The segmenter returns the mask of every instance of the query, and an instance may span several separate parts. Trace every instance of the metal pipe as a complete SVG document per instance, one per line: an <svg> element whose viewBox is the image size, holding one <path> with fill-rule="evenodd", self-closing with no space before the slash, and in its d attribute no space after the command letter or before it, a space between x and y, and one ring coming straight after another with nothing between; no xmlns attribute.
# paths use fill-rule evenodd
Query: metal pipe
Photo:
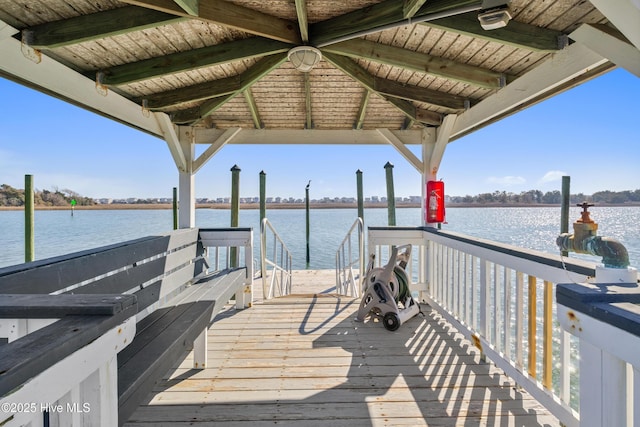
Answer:
<svg viewBox="0 0 640 427"><path fill-rule="evenodd" d="M310 237L310 216L309 197L310 179L305 188L305 197L306 219L306 267L309 268L310 262L310 247L309 243Z"/></svg>
<svg viewBox="0 0 640 427"><path fill-rule="evenodd" d="M176 230L178 229L178 198L177 187L173 187L173 229Z"/></svg>
<svg viewBox="0 0 640 427"><path fill-rule="evenodd" d="M596 236L592 236L582 239L576 239L574 235L566 233L559 235L556 241L561 250L572 251L579 253L583 253L602 257L602 262L606 268L626 268L630 265L628 251L622 243L613 238Z"/></svg>
<svg viewBox="0 0 640 427"><path fill-rule="evenodd" d="M364 210L363 189L363 185L362 172L359 168L356 172L357 184L357 205L358 217L364 220Z"/></svg>
<svg viewBox="0 0 640 427"><path fill-rule="evenodd" d="M629 259L628 252L624 245L615 239L607 237L596 236L598 225L590 218L588 208L594 205L585 202L577 205L583 208L582 217L573 224L574 234L562 233L556 238L556 243L561 251L573 251L577 253L583 253L602 257L602 262L606 268L627 268L629 265Z"/></svg>
<svg viewBox="0 0 640 427"><path fill-rule="evenodd" d="M569 229L569 217L570 195L570 176L562 176L562 189L561 214L560 233L568 233ZM562 254L564 256L568 256L568 251L563 251Z"/></svg>

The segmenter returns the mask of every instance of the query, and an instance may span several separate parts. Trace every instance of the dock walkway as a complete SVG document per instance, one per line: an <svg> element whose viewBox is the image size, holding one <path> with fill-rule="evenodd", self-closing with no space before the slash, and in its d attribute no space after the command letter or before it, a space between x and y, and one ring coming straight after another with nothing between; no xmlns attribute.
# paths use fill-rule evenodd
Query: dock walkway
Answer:
<svg viewBox="0 0 640 427"><path fill-rule="evenodd" d="M478 351L435 312L422 304L423 315L412 319L395 332L389 332L378 322L354 322L359 300L331 294L335 276L332 270L296 271L292 296L263 301L259 292L253 307L241 312L229 307L209 330L209 366L203 370L191 370L191 355L169 372L148 399L148 403L139 407L126 426L178 426L197 425L252 426L346 426L556 426L561 425L538 402L522 391L490 363L481 363ZM253 288L258 292L262 287L258 280Z"/></svg>

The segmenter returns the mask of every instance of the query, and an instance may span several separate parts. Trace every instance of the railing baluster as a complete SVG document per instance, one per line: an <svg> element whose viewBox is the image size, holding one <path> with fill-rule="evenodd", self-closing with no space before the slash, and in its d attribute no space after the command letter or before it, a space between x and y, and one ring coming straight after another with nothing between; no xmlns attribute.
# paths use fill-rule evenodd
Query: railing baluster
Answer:
<svg viewBox="0 0 640 427"><path fill-rule="evenodd" d="M501 321L500 298L499 294L500 292L500 285L499 287L500 280L499 269L500 269L499 265L494 263L492 285L493 283L493 310L489 311L493 313L493 334L492 341L496 349L500 350L501 345L500 332Z"/></svg>
<svg viewBox="0 0 640 427"><path fill-rule="evenodd" d="M553 301L553 284L548 281L544 281L544 305L543 310L544 314L543 327L543 384L545 388L550 389L552 388L552 374L553 342L552 337L553 333L552 329L553 325L552 309Z"/></svg>
<svg viewBox="0 0 640 427"><path fill-rule="evenodd" d="M516 323L515 327L516 333L516 365L523 371L523 356L524 334L524 274L521 272L516 272Z"/></svg>
<svg viewBox="0 0 640 427"><path fill-rule="evenodd" d="M504 294L503 302L504 306L504 351L506 359L511 359L511 346L512 342L511 337L511 276L511 269L504 267L504 286L503 290Z"/></svg>
<svg viewBox="0 0 640 427"><path fill-rule="evenodd" d="M531 378L536 379L537 372L536 361L536 320L537 314L536 305L536 289L537 281L536 277L529 275L528 278L528 373Z"/></svg>

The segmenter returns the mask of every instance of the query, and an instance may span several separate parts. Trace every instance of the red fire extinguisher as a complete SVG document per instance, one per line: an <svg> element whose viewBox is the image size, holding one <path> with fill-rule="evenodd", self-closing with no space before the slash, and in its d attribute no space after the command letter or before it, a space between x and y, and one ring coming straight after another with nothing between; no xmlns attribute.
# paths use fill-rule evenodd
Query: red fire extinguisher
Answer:
<svg viewBox="0 0 640 427"><path fill-rule="evenodd" d="M445 215L444 198L444 185L443 181L427 181L426 200L426 223L439 223L444 222Z"/></svg>

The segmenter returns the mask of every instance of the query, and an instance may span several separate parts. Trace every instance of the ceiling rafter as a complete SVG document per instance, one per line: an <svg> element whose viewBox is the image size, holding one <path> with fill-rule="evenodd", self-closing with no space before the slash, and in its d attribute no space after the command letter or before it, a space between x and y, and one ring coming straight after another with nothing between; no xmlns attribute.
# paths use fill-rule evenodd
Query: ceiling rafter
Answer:
<svg viewBox="0 0 640 427"><path fill-rule="evenodd" d="M194 16L198 16L199 6L199 0L173 0L177 5L190 15Z"/></svg>
<svg viewBox="0 0 640 427"><path fill-rule="evenodd" d="M354 124L354 130L358 130L362 129L366 115L366 111L370 97L371 91L367 89L365 89L361 102L356 120Z"/></svg>
<svg viewBox="0 0 640 427"><path fill-rule="evenodd" d="M220 0L208 0L199 4L198 19L264 37L289 43L300 44L301 40L295 23L226 1ZM123 0L123 2L180 16L192 17L172 0Z"/></svg>
<svg viewBox="0 0 640 427"><path fill-rule="evenodd" d="M432 0L428 2L417 11L412 18L404 18L404 2L397 0L387 0L380 3L330 19L316 23L310 26L310 39L313 46L322 47L335 43L360 37L364 35L388 29L425 21L468 12L481 9L481 0Z"/></svg>
<svg viewBox="0 0 640 427"><path fill-rule="evenodd" d="M174 15L135 6L125 6L125 7L103 11L87 15L82 15L67 19L50 22L31 27L23 31L23 42L36 49L52 49L140 30L182 21L186 19Z"/></svg>
<svg viewBox="0 0 640 427"><path fill-rule="evenodd" d="M243 92L244 97L247 103L249 109L256 129L264 129L264 124L262 120L254 97L252 92L250 88Z"/></svg>
<svg viewBox="0 0 640 427"><path fill-rule="evenodd" d="M264 58L259 61L252 67L240 75L241 84L237 90L230 94L218 97L204 103L198 107L191 108L174 113L171 117L173 122L183 124L187 123L196 124L204 118L215 111L231 99L240 93L248 89L258 80L282 64L287 58L285 54L276 54Z"/></svg>
<svg viewBox="0 0 640 427"><path fill-rule="evenodd" d="M473 37L481 38L485 40L508 45L533 51L548 51L550 52L560 50L566 46L566 35L562 32L540 27L511 20L506 27L496 29L488 31L482 28L477 17L477 13L467 13L454 16L429 21L422 23L422 25Z"/></svg>
<svg viewBox="0 0 640 427"><path fill-rule="evenodd" d="M189 102L200 101L231 94L238 92L242 86L242 81L240 76L233 76L229 77L179 88L170 91L162 92L136 99L136 102L143 104L150 110L157 110Z"/></svg>
<svg viewBox="0 0 640 427"><path fill-rule="evenodd" d="M424 4L428 0L404 0L403 15L404 18L409 18L413 17Z"/></svg>
<svg viewBox="0 0 640 427"><path fill-rule="evenodd" d="M322 48L323 52L328 52L359 59L364 59L413 71L430 74L485 88L496 89L504 86L506 82L513 80L513 78L502 73L432 56L427 54L389 45L385 45L362 39L354 39L335 44Z"/></svg>
<svg viewBox="0 0 640 427"><path fill-rule="evenodd" d="M365 87L377 93L407 100L420 102L430 104L434 106L456 111L464 110L471 103L466 98L448 93L417 86L404 84L394 81L374 76L372 76L354 62L350 60L346 57L329 53L332 58L343 58L337 66L349 69L345 72L353 78L361 82L366 82ZM358 75L363 73L367 76L354 77L354 75Z"/></svg>
<svg viewBox="0 0 640 427"><path fill-rule="evenodd" d="M309 40L308 15L307 10L306 0L295 0L295 4L301 39L303 43L307 43Z"/></svg>
<svg viewBox="0 0 640 427"><path fill-rule="evenodd" d="M418 108L410 102L405 100L377 92L376 85L380 85L380 78L371 75L365 70L357 64L348 58L331 53L326 53L325 58L339 69L362 85L367 89L377 93L396 108L412 119L425 124L438 126L441 122L442 116L438 113Z"/></svg>
<svg viewBox="0 0 640 427"><path fill-rule="evenodd" d="M304 82L305 104L305 129L311 129L314 127L313 124L312 117L311 88L310 77L309 73L304 73Z"/></svg>
<svg viewBox="0 0 640 427"><path fill-rule="evenodd" d="M101 70L101 83L107 85L121 85L157 77L163 75L187 71L203 67L212 66L230 62L286 52L292 46L286 43L259 37L253 37L196 49L124 64ZM96 72L85 74L92 79Z"/></svg>

